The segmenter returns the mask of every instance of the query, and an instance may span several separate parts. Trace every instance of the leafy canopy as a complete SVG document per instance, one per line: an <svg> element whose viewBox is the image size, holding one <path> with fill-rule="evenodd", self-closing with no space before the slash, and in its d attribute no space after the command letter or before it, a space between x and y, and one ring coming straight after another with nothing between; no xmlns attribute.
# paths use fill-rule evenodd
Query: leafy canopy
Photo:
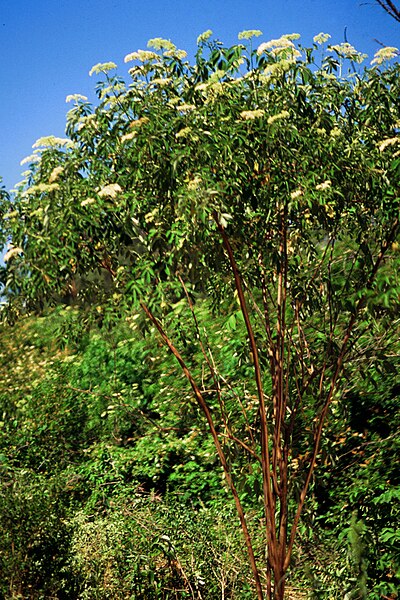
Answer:
<svg viewBox="0 0 400 600"><path fill-rule="evenodd" d="M266 255L265 278L274 280L280 259L278 237L284 221L287 225L290 286L294 298L307 294L307 303L321 302L318 284L309 278L320 258L320 248L329 240L355 239L362 244L359 268L351 268L349 289L357 289L375 246L398 213L397 185L399 162L398 64L389 65L396 49L378 50L372 67L353 74L347 65L361 62L365 57L348 44L326 46L329 35L319 33L311 47L296 46L296 33L252 47L258 31L240 33L241 44L227 48L206 32L198 37L198 49L193 64L169 40L150 39L151 50L139 50L128 55L130 82L115 74L115 63L97 64L90 72L102 78L96 83L97 106L78 94L66 98L74 103L67 115L67 138L43 137L34 144L34 154L23 161L30 165L12 200L3 197L4 233L12 242L7 254L7 294L24 297L24 307L44 297L54 302L71 290L71 282L84 277L79 291L107 289L117 302L146 297L150 289L156 300L175 300L176 286L168 279L177 270L202 292L208 287L223 294L226 269L216 222L226 227L239 253L244 275L251 281L258 277L258 251ZM94 275L99 270L108 273L109 285Z"/></svg>

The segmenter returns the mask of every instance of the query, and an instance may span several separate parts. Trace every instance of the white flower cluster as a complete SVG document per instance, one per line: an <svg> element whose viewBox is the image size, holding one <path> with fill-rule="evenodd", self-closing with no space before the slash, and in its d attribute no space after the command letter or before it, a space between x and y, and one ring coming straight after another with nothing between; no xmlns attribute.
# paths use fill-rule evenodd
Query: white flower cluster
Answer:
<svg viewBox="0 0 400 600"><path fill-rule="evenodd" d="M268 124L272 124L277 121L280 120L287 118L291 115L290 114L287 110L284 110L274 115L271 115L267 120Z"/></svg>
<svg viewBox="0 0 400 600"><path fill-rule="evenodd" d="M137 131L133 131L129 133L122 136L121 139L121 143L124 143L133 139L136 137L138 132Z"/></svg>
<svg viewBox="0 0 400 600"><path fill-rule="evenodd" d="M164 87L170 85L168 84L172 83L172 78L168 77L164 78L155 78L150 81L151 86L152 85L155 85L160 87Z"/></svg>
<svg viewBox="0 0 400 600"><path fill-rule="evenodd" d="M329 46L329 49L334 51L341 57L349 59L357 63L361 63L368 56L365 54L363 54L358 51L349 43L346 42L339 45L335 45Z"/></svg>
<svg viewBox="0 0 400 600"><path fill-rule="evenodd" d="M327 180L321 183L316 186L316 190L321 191L323 191L331 188L331 180Z"/></svg>
<svg viewBox="0 0 400 600"><path fill-rule="evenodd" d="M321 45L325 43L331 38L330 34L326 34L326 33L321 32L313 38L314 43Z"/></svg>
<svg viewBox="0 0 400 600"><path fill-rule="evenodd" d="M30 164L39 162L40 160L40 156L37 154L32 154L28 156L21 160L20 165L22 166L26 164Z"/></svg>
<svg viewBox="0 0 400 600"><path fill-rule="evenodd" d="M87 198L83 200L82 200L80 204L83 207L87 205L93 204L97 201L93 198Z"/></svg>
<svg viewBox="0 0 400 600"><path fill-rule="evenodd" d="M76 102L81 101L86 101L89 99L85 96L80 94L69 94L71 95L67 95L65 102L68 103L72 101Z"/></svg>
<svg viewBox="0 0 400 600"><path fill-rule="evenodd" d="M157 60L160 58L158 54L154 52L145 50L140 50L139 48L139 50L131 53L125 56L124 61L126 63L136 60L138 60L141 62L148 62L153 60Z"/></svg>
<svg viewBox="0 0 400 600"><path fill-rule="evenodd" d="M15 256L20 254L23 253L23 249L19 247L13 247L11 246L4 256L3 260L4 262L8 262L9 260Z"/></svg>
<svg viewBox="0 0 400 600"><path fill-rule="evenodd" d="M92 67L90 71L89 72L89 76L92 76L93 74L106 73L109 71L117 68L117 66L114 62L110 61L108 62L102 63L98 63Z"/></svg>
<svg viewBox="0 0 400 600"><path fill-rule="evenodd" d="M400 142L400 137L394 137L392 138L388 138L382 141L379 146L379 151L382 152L388 147Z"/></svg>
<svg viewBox="0 0 400 600"><path fill-rule="evenodd" d="M335 127L330 131L330 137L335 138L339 138L342 134L341 128Z"/></svg>
<svg viewBox="0 0 400 600"><path fill-rule="evenodd" d="M243 120L254 120L260 118L261 118L265 115L265 111L261 109L256 109L254 110L241 111L240 115Z"/></svg>
<svg viewBox="0 0 400 600"><path fill-rule="evenodd" d="M168 50L164 52L164 56L175 58L181 60L187 57L187 53L185 50L177 49L176 48L173 50Z"/></svg>
<svg viewBox="0 0 400 600"><path fill-rule="evenodd" d="M244 30L238 34L238 39L241 40L246 39L250 39L254 37L258 37L262 35L262 31L260 30Z"/></svg>
<svg viewBox="0 0 400 600"><path fill-rule="evenodd" d="M149 48L153 48L157 50L175 51L176 47L174 43L169 40L162 38L158 37L160 38L153 38L148 41L147 45Z"/></svg>
<svg viewBox="0 0 400 600"><path fill-rule="evenodd" d="M272 79L277 78L290 71L296 63L294 57L289 59L282 59L275 63L268 64L264 70L261 79L267 83Z"/></svg>
<svg viewBox="0 0 400 600"><path fill-rule="evenodd" d="M112 198L112 199L116 198L118 194L122 193L122 189L120 185L116 183L112 183L105 186L98 191L98 196L102 198Z"/></svg>
<svg viewBox="0 0 400 600"><path fill-rule="evenodd" d="M194 111L196 108L196 106L191 104L182 104L176 106L176 110L180 111L178 112L186 113Z"/></svg>
<svg viewBox="0 0 400 600"><path fill-rule="evenodd" d="M296 58L301 56L301 54L295 47L293 40L300 38L300 34L286 34L277 39L273 39L268 42L263 43L259 46L257 50L257 54L260 55L266 52L270 54L275 57L289 58Z"/></svg>
<svg viewBox="0 0 400 600"><path fill-rule="evenodd" d="M59 167L55 167L50 175L49 179L49 183L53 183L58 179L60 175L63 171L64 170L62 166L57 166Z"/></svg>
<svg viewBox="0 0 400 600"><path fill-rule="evenodd" d="M207 30L198 36L197 41L197 45L198 45L203 42L208 40L211 36L213 34L212 30Z"/></svg>
<svg viewBox="0 0 400 600"><path fill-rule="evenodd" d="M125 86L123 83L120 83L102 88L99 93L99 97L100 99L104 99L107 95L125 91Z"/></svg>
<svg viewBox="0 0 400 600"><path fill-rule="evenodd" d="M385 47L380 49L375 53L374 58L371 62L371 65L380 65L387 61L392 59L399 55L399 49L395 47Z"/></svg>
<svg viewBox="0 0 400 600"><path fill-rule="evenodd" d="M27 197L36 193L48 193L59 190L60 188L59 184L55 183L50 183L48 184L44 183L40 183L27 188L21 195L23 198Z"/></svg>
<svg viewBox="0 0 400 600"><path fill-rule="evenodd" d="M86 127L89 127L95 130L98 126L96 114L92 113L93 114L85 115L80 118L77 126L77 130L80 131Z"/></svg>
<svg viewBox="0 0 400 600"><path fill-rule="evenodd" d="M71 148L75 146L72 141L68 139L64 138L60 138L55 136L45 136L40 138L33 144L32 148L45 148L62 147Z"/></svg>
<svg viewBox="0 0 400 600"><path fill-rule="evenodd" d="M195 86L196 91L200 91L205 99L206 97L206 102L212 102L219 96L223 94L227 86L227 83L216 80L210 78L207 82L201 83ZM172 103L170 100L170 104Z"/></svg>

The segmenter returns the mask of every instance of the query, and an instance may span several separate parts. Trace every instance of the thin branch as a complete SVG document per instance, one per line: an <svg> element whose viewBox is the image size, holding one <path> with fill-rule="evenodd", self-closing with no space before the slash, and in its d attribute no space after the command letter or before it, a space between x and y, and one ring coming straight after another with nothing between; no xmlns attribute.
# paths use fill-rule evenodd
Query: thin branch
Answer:
<svg viewBox="0 0 400 600"><path fill-rule="evenodd" d="M396 432L386 437L378 439L379 440L370 440L363 443L342 454L338 454L337 459L339 460L348 455L357 453L361 449L371 445L381 444L387 441L394 439L398 439L399 435L399 431L396 431Z"/></svg>
<svg viewBox="0 0 400 600"><path fill-rule="evenodd" d="M216 371L215 366L209 358L203 343L201 335L200 328L197 317L194 310L194 307L185 284L179 273L177 275L185 294L191 313L194 323L197 336L203 356L209 369L211 376L213 380L219 403L221 412L221 416L226 430L229 432L230 428L226 419L226 414L225 405L222 398L220 383ZM211 351L208 345L208 350L211 355Z"/></svg>
<svg viewBox="0 0 400 600"><path fill-rule="evenodd" d="M218 221L217 215L214 215L217 227L222 237L225 248L227 252L234 277L237 292L249 339L250 349L253 356L254 371L259 400L261 425L262 462L263 478L263 489L265 501L267 528L267 536L269 551L271 555L270 559L275 565L276 561L276 541L275 518L275 503L272 494L271 467L269 453L269 437L264 393L263 389L260 364L257 346L252 326L250 320L240 275L238 269L229 240L224 228ZM276 481L274 477L275 485Z"/></svg>
<svg viewBox="0 0 400 600"><path fill-rule="evenodd" d="M397 21L400 22L400 11L391 0L376 0L377 3L393 18Z"/></svg>
<svg viewBox="0 0 400 600"><path fill-rule="evenodd" d="M313 284L324 263L326 257L331 244L335 240L335 236L332 236L328 241L325 248L322 256L319 262L316 266L313 274L304 289L301 301L298 301L299 311L302 307L306 298L306 294L311 285Z"/></svg>
<svg viewBox="0 0 400 600"><path fill-rule="evenodd" d="M184 374L188 380L192 388L196 398L206 418L217 452L220 462L223 468L226 480L229 488L234 498L236 508L244 535L251 567L256 587L258 600L263 600L263 593L258 568L256 562L251 539L242 505L232 478L229 466L216 429L210 409L193 377L181 355L172 343L160 323L145 304L141 303L142 308L148 317L155 326L167 346L178 362Z"/></svg>
<svg viewBox="0 0 400 600"><path fill-rule="evenodd" d="M272 301L272 298L268 286L266 282L265 273L265 268L262 259L261 253L259 252L258 261L260 272L261 285L264 313L265 328L271 348L272 352L276 351L275 350L275 345L273 341L271 330L271 326L269 312L268 295Z"/></svg>
<svg viewBox="0 0 400 600"><path fill-rule="evenodd" d="M343 361L346 353L349 340L358 317L361 310L365 305L366 301L366 291L358 302L354 312L350 319L343 339L341 348L336 363L336 367L332 377L330 387L327 395L326 400L320 415L315 437L314 448L307 477L301 492L297 510L293 522L284 565L284 570L289 567L296 532L308 489L316 464L316 460L319 452L323 428L328 410L332 400L336 385L342 370ZM365 286L365 290L369 290L373 283L387 251L395 238L399 228L399 220L396 219L386 240L382 245Z"/></svg>
<svg viewBox="0 0 400 600"><path fill-rule="evenodd" d="M227 429L227 434L221 434L221 437L232 440L233 441L240 446L255 458L260 464L262 463L261 458L253 449L244 442L235 436L228 430Z"/></svg>
<svg viewBox="0 0 400 600"><path fill-rule="evenodd" d="M207 342L207 349L210 355L210 359L207 353L202 340L199 323L194 308L193 303L184 282L179 273L177 275L186 296L194 322L196 331L203 356L210 371L215 387L221 411L221 416L226 430L230 439L234 440L245 448L256 457L258 457L254 450L250 450L247 445L236 438L233 434L226 411L221 389L220 382L221 377L217 372L217 371L210 347ZM246 424L247 430L254 444L254 438L247 417L245 409L238 395L237 394L237 399L240 405Z"/></svg>

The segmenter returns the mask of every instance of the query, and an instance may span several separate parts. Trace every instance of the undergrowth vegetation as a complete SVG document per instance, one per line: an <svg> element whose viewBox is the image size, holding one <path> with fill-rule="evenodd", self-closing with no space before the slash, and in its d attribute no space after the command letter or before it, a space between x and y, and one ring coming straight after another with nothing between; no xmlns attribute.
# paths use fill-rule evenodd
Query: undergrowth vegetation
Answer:
<svg viewBox="0 0 400 600"><path fill-rule="evenodd" d="M0 371L0 478L0 595L6 599L27 598L94 599L251 598L255 597L243 542L229 496L211 443L179 371L138 314L123 319L110 330L78 321L76 309L66 308L43 316L24 320L12 328L2 327ZM346 425L332 422L324 439L324 464L317 475L302 523L294 557L297 576L288 590L292 597L336 598L395 597L398 581L399 478L396 462L398 424L392 419L399 392L395 373L375 372L372 380L358 382L358 397L345 398L339 412ZM246 506L260 561L263 554L261 503L257 502L259 479L247 464L241 464L241 499ZM224 317L215 320L211 332L221 347L221 361L235 355L227 372L245 385L247 365L238 348L227 348L231 323ZM362 407L365 423L354 414ZM345 432L345 440L339 441L337 431Z"/></svg>

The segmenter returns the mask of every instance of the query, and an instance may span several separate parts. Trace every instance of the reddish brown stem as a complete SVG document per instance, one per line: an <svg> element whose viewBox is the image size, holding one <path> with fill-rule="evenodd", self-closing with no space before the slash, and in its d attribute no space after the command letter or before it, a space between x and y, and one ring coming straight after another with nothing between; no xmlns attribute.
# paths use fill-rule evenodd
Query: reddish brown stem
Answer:
<svg viewBox="0 0 400 600"><path fill-rule="evenodd" d="M277 557L277 547L275 521L275 504L272 493L271 468L269 453L269 437L264 393L263 389L258 350L247 307L240 275L238 269L229 240L226 234L224 227L220 224L215 214L215 220L223 241L227 253L234 277L235 285L239 300L248 335L250 348L253 358L254 371L259 400L261 427L263 486L267 527L267 541L271 564L275 566Z"/></svg>
<svg viewBox="0 0 400 600"><path fill-rule="evenodd" d="M217 452L219 459L223 469L228 486L233 496L244 536L256 588L258 600L264 599L259 573L254 554L251 537L248 529L245 515L235 486L231 474L230 469L221 444L218 435L211 413L210 409L193 377L181 355L172 343L160 323L152 313L148 307L142 303L141 306L148 317L155 326L164 341L173 355L177 360L184 374L188 380L192 388L196 398L206 418Z"/></svg>
<svg viewBox="0 0 400 600"><path fill-rule="evenodd" d="M208 347L211 357L210 361L203 343L199 323L194 308L193 304L185 284L179 273L177 275L183 289L191 312L200 346L204 359L210 371L211 376L214 382L215 388L220 406L222 419L229 438L245 449L259 460L262 460L258 457L257 453L246 444L237 438L233 433L230 426L229 421L226 416L225 408L222 396L220 382L210 349ZM251 440L254 441L247 415L239 398L238 399L241 409L245 419L247 429Z"/></svg>

